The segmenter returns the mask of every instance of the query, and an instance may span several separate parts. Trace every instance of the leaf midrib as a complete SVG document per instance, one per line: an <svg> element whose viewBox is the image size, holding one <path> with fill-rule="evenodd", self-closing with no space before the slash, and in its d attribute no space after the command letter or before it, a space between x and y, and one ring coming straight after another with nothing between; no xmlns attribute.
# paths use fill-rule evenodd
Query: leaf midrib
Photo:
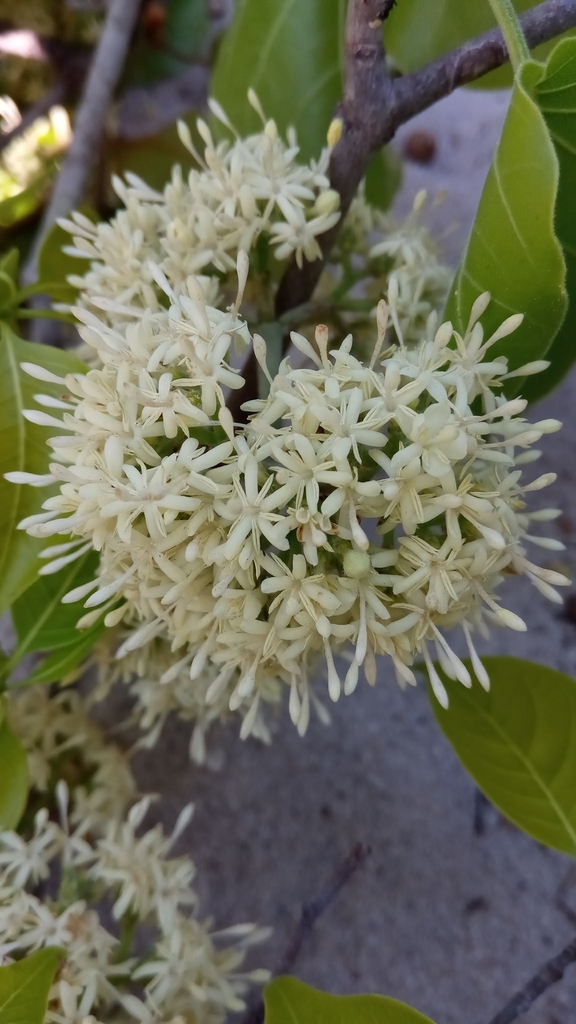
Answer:
<svg viewBox="0 0 576 1024"><path fill-rule="evenodd" d="M499 195L503 206L514 232L530 266L534 268L536 265L531 256L529 247L517 224L501 180L499 155L498 153L493 165L494 178Z"/></svg>
<svg viewBox="0 0 576 1024"><path fill-rule="evenodd" d="M72 589L78 574L83 567L89 555L85 555L77 564L74 572L71 578L67 576L62 582L60 587L49 603L44 611L25 635L24 639L20 640L16 649L10 660L12 662L17 658L21 658L30 648L30 643L38 633L52 613L55 607L60 603L61 599L68 590ZM66 644L59 644L58 646L66 647Z"/></svg>
<svg viewBox="0 0 576 1024"><path fill-rule="evenodd" d="M253 87L256 89L257 84L267 61L277 36L283 24L294 5L295 0L284 0L284 4L269 31L266 43L260 51L260 56L253 75Z"/></svg>
<svg viewBox="0 0 576 1024"><path fill-rule="evenodd" d="M24 978L21 984L6 998L4 1002L0 1002L0 1014L4 1012L11 1002L21 995L24 988L32 983L38 974L43 973L46 969L46 963L40 963L31 974Z"/></svg>
<svg viewBox="0 0 576 1024"><path fill-rule="evenodd" d="M576 850L576 832L549 788L528 759L506 731L497 722L492 716L481 707L475 706L475 712L479 711L481 716L491 725L493 729L507 744L527 770L555 811L560 821L563 825Z"/></svg>

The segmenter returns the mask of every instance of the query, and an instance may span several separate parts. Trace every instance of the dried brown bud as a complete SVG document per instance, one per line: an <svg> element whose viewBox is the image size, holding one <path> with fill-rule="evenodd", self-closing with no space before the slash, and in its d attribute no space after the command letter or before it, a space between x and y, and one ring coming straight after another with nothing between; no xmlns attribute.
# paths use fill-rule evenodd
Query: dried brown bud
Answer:
<svg viewBox="0 0 576 1024"><path fill-rule="evenodd" d="M416 130L409 135L404 146L404 154L405 158L414 162L422 164L428 164L435 158L437 147L436 139L430 132L423 130Z"/></svg>

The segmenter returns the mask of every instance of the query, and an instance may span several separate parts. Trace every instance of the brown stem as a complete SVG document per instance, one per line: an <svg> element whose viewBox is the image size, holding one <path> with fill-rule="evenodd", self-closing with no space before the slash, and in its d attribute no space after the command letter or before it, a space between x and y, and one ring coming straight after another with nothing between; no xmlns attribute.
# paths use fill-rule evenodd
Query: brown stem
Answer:
<svg viewBox="0 0 576 1024"><path fill-rule="evenodd" d="M303 945L310 935L318 918L330 905L370 854L370 848L359 841L339 867L331 882L319 896L303 904L300 919L290 938L289 942L274 971L275 976L287 974L292 970ZM241 1024L261 1024L264 1020L264 1005L261 999L257 1005L247 1011Z"/></svg>
<svg viewBox="0 0 576 1024"><path fill-rule="evenodd" d="M324 258L328 255L339 233L343 219L374 154L393 138L399 126L452 92L458 87L475 80L504 64L508 57L502 34L496 29L466 43L420 70L404 77L391 80L386 73L381 26L377 25L389 11L388 6L369 0L350 0L346 30L345 65L346 86L344 100L337 113L343 120L342 137L333 151L329 172L331 184L341 195L342 219L319 239ZM576 0L548 0L525 13L521 20L528 44L531 48L576 26ZM300 270L294 260L288 267L280 284L277 299L277 315L309 301L323 268L323 259L305 263Z"/></svg>
<svg viewBox="0 0 576 1024"><path fill-rule="evenodd" d="M393 121L397 127L424 110L459 87L476 80L508 62L508 55L500 29L494 29L470 41L420 70L404 77L395 80ZM520 20L528 46L532 49L542 43L550 40L576 25L576 0L547 0L545 2L525 13Z"/></svg>
<svg viewBox="0 0 576 1024"><path fill-rule="evenodd" d="M392 94L392 83L387 70L383 41L382 24L393 6L389 0L350 0L347 12L344 53L345 65L345 83L344 96L336 114L342 120L343 128L342 137L332 154L329 171L330 182L340 195L341 220L331 229L319 238L324 258L329 253L338 235L342 221L353 199L374 153L380 148L383 118ZM280 283L275 302L276 314L278 318L295 307L303 305L310 299L322 271L325 260L319 259L312 262L305 260L300 269L294 260L289 265ZM236 420L242 420L240 405L254 396L248 385L233 395L231 410ZM255 358L252 353L244 368L244 377L255 379ZM287 347L290 338L287 331L285 342Z"/></svg>
<svg viewBox="0 0 576 1024"><path fill-rule="evenodd" d="M342 135L332 154L329 170L331 184L340 194L341 220L319 239L324 256L329 253L339 232L343 220L373 155L382 145L383 134L392 139L394 129L389 119L394 87L387 70L383 41L382 23L390 8L379 0L349 0L345 37L345 82L344 97L336 113L342 121ZM276 300L276 310L278 317L295 306L302 305L310 299L323 268L323 261L319 259L312 262L306 261L300 270L294 260L288 268L280 284Z"/></svg>
<svg viewBox="0 0 576 1024"><path fill-rule="evenodd" d="M576 937L555 957L547 961L533 977L523 989L518 992L490 1022L490 1024L511 1024L528 1011L536 1000L551 986L562 979L567 968L576 961Z"/></svg>

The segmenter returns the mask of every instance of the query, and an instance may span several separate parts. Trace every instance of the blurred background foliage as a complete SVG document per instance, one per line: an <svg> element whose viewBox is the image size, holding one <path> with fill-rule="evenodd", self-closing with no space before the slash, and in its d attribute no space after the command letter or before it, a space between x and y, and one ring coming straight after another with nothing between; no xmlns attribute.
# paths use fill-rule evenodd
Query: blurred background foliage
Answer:
<svg viewBox="0 0 576 1024"><path fill-rule="evenodd" d="M107 11L104 0L0 0L0 247L17 246L24 260L62 157L70 141L74 112ZM175 162L190 167L191 159L178 140L175 123L182 116L192 123L205 107L210 67L221 32L232 18L232 0L143 0L118 92L108 117L103 145L94 162L88 204L102 215L108 214L118 201L110 185L111 175L133 170L155 187L163 187Z"/></svg>

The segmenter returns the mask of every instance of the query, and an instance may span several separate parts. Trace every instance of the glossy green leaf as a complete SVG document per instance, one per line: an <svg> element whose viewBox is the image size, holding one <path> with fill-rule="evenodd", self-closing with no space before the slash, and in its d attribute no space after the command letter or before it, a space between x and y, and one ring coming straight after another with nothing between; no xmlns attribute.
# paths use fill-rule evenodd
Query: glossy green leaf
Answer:
<svg viewBox="0 0 576 1024"><path fill-rule="evenodd" d="M460 331L465 329L473 303L482 292L489 291L493 298L481 321L488 336L511 314L524 313L524 320L520 328L490 349L490 356L507 355L511 370L545 355L560 327L566 312L565 265L561 247L554 230L554 215L559 179L558 159L542 114L531 94L543 75L543 66L530 61L521 70L515 85L501 139L485 184L474 225L447 304L446 315Z"/></svg>
<svg viewBox="0 0 576 1024"><path fill-rule="evenodd" d="M365 193L367 201L373 206L383 210L388 210L402 182L402 161L399 155L390 147L385 147L374 157L369 166L365 179Z"/></svg>
<svg viewBox="0 0 576 1024"><path fill-rule="evenodd" d="M77 669L86 658L105 629L103 618L88 630L77 630L75 639L70 643L57 648L49 654L33 673L21 682L14 684L14 688L38 684L48 684L62 681Z"/></svg>
<svg viewBox="0 0 576 1024"><path fill-rule="evenodd" d="M53 983L59 963L63 955L59 948L45 948L35 952L24 959L0 968L0 1024L42 1024L45 1016L50 989Z"/></svg>
<svg viewBox="0 0 576 1024"><path fill-rule="evenodd" d="M386 23L385 34L387 52L403 73L414 71L472 38L496 26L488 0L416 0L400 0ZM482 88L503 88L512 85L512 71L507 65L479 80L477 84ZM514 7L520 13L535 6L540 0L515 0ZM534 56L541 60L555 45L554 41L534 49Z"/></svg>
<svg viewBox="0 0 576 1024"><path fill-rule="evenodd" d="M241 134L261 130L261 122L246 99L249 86L255 90L267 116L273 117L283 133L290 124L296 128L304 160L317 155L325 143L334 108L342 94L342 55L346 0L244 0L240 0L234 20L221 45L212 83L213 94L225 109L232 122Z"/></svg>
<svg viewBox="0 0 576 1024"><path fill-rule="evenodd" d="M15 829L25 809L28 793L28 766L26 753L20 741L10 726L5 716L4 702L0 702L0 831ZM0 1015L0 1024L2 1020Z"/></svg>
<svg viewBox="0 0 576 1024"><path fill-rule="evenodd" d="M404 1003L380 995L336 996L319 991L290 976L283 976L273 980L264 990L265 1024L432 1024L431 1020Z"/></svg>
<svg viewBox="0 0 576 1024"><path fill-rule="evenodd" d="M576 359L576 38L561 41L549 58L545 75L537 85L535 95L546 122L559 160L560 178L555 217L556 232L563 249L567 270L568 313L546 356L552 362L548 370L526 380L522 390L523 395L532 401L539 398L556 386Z"/></svg>
<svg viewBox="0 0 576 1024"><path fill-rule="evenodd" d="M17 648L11 661L19 660L26 654L38 651L49 651L69 645L77 640L80 635L75 624L85 612L81 601L70 604L62 604L62 597L70 591L94 579L100 558L96 552L89 552L55 574L41 576L13 603L11 611L17 637Z"/></svg>
<svg viewBox="0 0 576 1024"><path fill-rule="evenodd" d="M59 376L71 372L85 372L87 366L67 352L21 340L6 324L0 324L0 612L4 611L37 578L37 556L44 544L15 528L20 520L39 511L49 493L48 489L10 483L3 478L6 472L21 471L42 474L48 471L50 451L46 444L47 439L59 431L54 428L39 427L24 420L22 409L37 408L33 396L38 393L61 394L62 388L56 385L41 383L24 373L20 366L22 362L38 363Z"/></svg>
<svg viewBox="0 0 576 1024"><path fill-rule="evenodd" d="M470 690L442 676L449 696L449 707L445 711L431 695L432 705L437 721L465 767L488 798L513 822L540 842L576 857L576 680L545 666L509 657L488 657L483 660L491 681L490 691L486 693L476 681Z"/></svg>

